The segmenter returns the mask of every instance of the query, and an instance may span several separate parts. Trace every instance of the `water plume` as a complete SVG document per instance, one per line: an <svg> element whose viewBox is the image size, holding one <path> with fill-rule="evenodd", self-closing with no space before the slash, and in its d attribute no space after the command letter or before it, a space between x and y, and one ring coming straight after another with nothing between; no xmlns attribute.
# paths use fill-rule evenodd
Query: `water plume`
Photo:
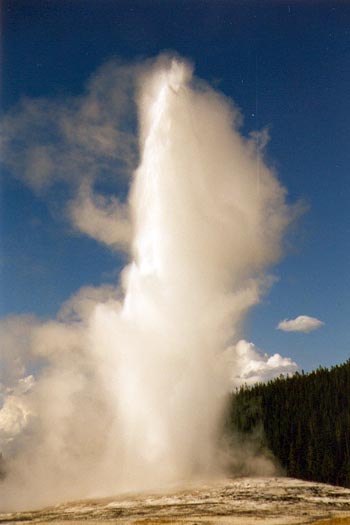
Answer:
<svg viewBox="0 0 350 525"><path fill-rule="evenodd" d="M241 323L247 310L256 303L269 284L265 269L279 259L283 234L291 218L290 210L285 202L285 191L256 149L256 140L243 138L239 131L241 116L231 101L192 76L192 66L180 59L164 56L142 68L138 77L137 102L139 114L140 165L134 174L128 201L132 235L130 262L123 271L121 289L92 294L86 291L62 311L76 314L30 328L31 353L42 362L35 383L26 395L27 428L8 441L8 474L3 486L7 506L33 506L65 499L157 486L218 472L218 432L226 395L231 386L226 348L238 340Z"/></svg>

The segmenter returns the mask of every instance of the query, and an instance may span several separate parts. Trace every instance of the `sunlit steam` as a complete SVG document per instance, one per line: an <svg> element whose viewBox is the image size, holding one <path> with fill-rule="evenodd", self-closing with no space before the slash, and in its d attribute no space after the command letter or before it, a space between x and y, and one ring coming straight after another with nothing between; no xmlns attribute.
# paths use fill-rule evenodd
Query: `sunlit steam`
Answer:
<svg viewBox="0 0 350 525"><path fill-rule="evenodd" d="M142 69L138 79L138 92L140 164L135 173L129 197L132 237L130 264L124 269L118 301L111 289L92 300L82 293L74 307L79 321L62 316L61 320L30 328L31 353L44 360L36 384L23 396L13 394L14 400L24 402L28 420L17 436L7 440L8 471L3 486L7 507L38 505L59 500L161 485L220 472L218 448L220 423L226 395L232 386L227 348L238 341L241 321L248 309L257 302L269 283L263 271L280 257L282 235L291 217L285 202L285 193L272 172L259 160L259 189L256 177L257 156L256 141L244 139L238 132L240 115L230 101L193 77L191 66L180 60L164 57Z"/></svg>

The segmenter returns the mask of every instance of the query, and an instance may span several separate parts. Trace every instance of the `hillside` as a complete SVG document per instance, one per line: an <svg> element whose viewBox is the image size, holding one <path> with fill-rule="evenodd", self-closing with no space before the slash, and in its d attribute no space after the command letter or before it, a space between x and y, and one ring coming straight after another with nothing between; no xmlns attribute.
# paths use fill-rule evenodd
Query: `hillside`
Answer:
<svg viewBox="0 0 350 525"><path fill-rule="evenodd" d="M296 374L291 377L280 377L265 384L258 384L252 387L244 386L231 395L226 424L229 433L238 433L239 438L246 440L248 436L259 436L259 446L269 448L280 462L287 475L292 477L350 487L350 360L330 369L320 368L308 374Z"/></svg>

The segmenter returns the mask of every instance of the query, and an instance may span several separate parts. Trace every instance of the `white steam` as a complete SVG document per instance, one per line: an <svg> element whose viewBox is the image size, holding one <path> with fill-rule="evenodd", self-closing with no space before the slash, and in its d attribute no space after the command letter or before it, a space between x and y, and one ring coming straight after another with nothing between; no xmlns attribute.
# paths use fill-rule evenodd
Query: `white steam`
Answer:
<svg viewBox="0 0 350 525"><path fill-rule="evenodd" d="M120 191L120 181L125 181L137 164L136 139L133 129L135 114L134 94L136 79L141 69L141 65L125 65L117 61L111 61L98 69L89 81L83 95L59 100L24 98L2 118L0 132L2 161L6 164L12 175L20 180L39 196L45 197L53 212L62 219L68 219L74 229L106 244L113 249L128 251L130 239L130 224L126 207L114 196L107 198L101 189L104 185ZM66 190L62 198L62 187ZM94 186L99 183L99 190Z"/></svg>
<svg viewBox="0 0 350 525"><path fill-rule="evenodd" d="M0 415L4 430L0 435L2 449L6 460L7 476L2 484L2 508L30 507L66 499L147 487L209 474L218 470L218 432L226 395L231 387L232 354L224 350L238 340L240 323L248 309L258 302L269 283L264 271L280 257L282 236L292 216L285 202L285 191L261 158L258 182L256 141L244 139L238 131L240 115L230 101L203 83L193 79L191 67L183 61L163 57L138 74L138 89L140 164L134 175L127 206L116 201L98 201L96 216L89 192L80 194L77 209L70 212L80 229L110 244L131 246L131 262L123 271L121 288L84 289L63 306L57 320L43 323L30 319L14 318L3 321L6 333L11 332L8 344L16 350L4 354L10 370L11 384L3 384L3 404ZM94 135L93 147L112 149L108 132ZM13 327L22 326L22 339L18 344ZM113 218L116 213L120 230L113 230ZM79 139L89 141L90 129ZM242 366L237 355L232 366Z"/></svg>

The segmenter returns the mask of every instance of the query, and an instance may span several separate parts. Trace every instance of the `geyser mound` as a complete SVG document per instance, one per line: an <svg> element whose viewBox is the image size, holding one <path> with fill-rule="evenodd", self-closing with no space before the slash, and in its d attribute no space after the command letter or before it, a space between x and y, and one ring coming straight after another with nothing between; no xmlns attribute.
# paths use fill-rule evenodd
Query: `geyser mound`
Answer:
<svg viewBox="0 0 350 525"><path fill-rule="evenodd" d="M163 57L138 74L139 141L141 162L135 173L128 200L133 232L130 263L124 270L118 302L110 293L98 298L94 307L79 310L80 320L48 323L35 327L31 340L33 354L44 356L46 361L25 401L30 423L9 447L8 475L3 485L7 506L31 506L63 499L112 493L122 490L138 489L210 474L218 470L218 431L226 395L231 386L226 348L237 340L239 324L250 307L258 302L269 281L265 274L266 268L280 258L282 236L290 220L290 211L285 202L285 191L260 157L255 140L245 139L239 134L240 114L228 99L192 77L192 67L182 60Z"/></svg>

